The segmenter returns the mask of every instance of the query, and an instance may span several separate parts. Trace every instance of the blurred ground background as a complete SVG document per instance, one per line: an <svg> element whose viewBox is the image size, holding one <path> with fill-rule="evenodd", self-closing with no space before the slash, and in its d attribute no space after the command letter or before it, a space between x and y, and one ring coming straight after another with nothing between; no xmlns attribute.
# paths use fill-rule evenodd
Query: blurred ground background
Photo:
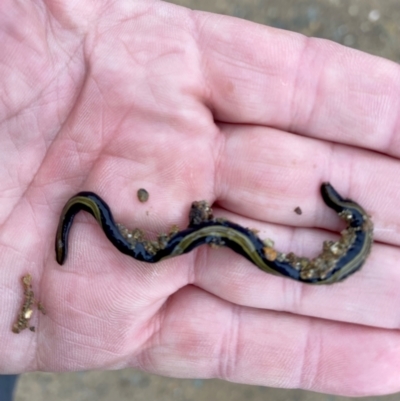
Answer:
<svg viewBox="0 0 400 401"><path fill-rule="evenodd" d="M300 32L306 35L329 39L350 47L400 62L400 0L233 0L175 0L171 2L190 8L230 15L288 30ZM15 396L15 401L40 401L44 400L77 401L107 400L198 401L209 400L230 401L259 401L263 400L286 401L347 401L351 398L323 395L300 390L287 390L241 385L215 380L185 380L164 378L132 370L109 372L84 372L59 374L31 373L22 375L18 383ZM362 398L363 401L400 401L400 394L390 396Z"/></svg>

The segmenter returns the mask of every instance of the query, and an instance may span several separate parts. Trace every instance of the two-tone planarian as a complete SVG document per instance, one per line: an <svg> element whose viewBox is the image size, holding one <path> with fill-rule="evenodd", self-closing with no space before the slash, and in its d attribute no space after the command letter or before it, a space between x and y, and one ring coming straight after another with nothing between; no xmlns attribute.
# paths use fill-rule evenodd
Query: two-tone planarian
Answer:
<svg viewBox="0 0 400 401"><path fill-rule="evenodd" d="M348 225L341 233L340 239L336 241L324 241L321 254L312 259L297 256L292 253L284 254L274 249L272 241L260 239L253 230L241 226L225 219L213 217L211 208L205 201L193 202L189 217L189 226L180 232L176 227L167 234L160 234L156 240L147 240L140 229L130 230L120 224L115 223L111 210L104 200L93 192L81 192L69 199L62 211L57 231L55 247L57 263L62 264L66 261L68 246L68 235L75 215L82 210L92 214L112 244L121 252L143 262L153 263L189 252L200 245L207 244L217 247L226 247L243 256L263 271L277 275L288 277L298 281L314 284L327 284L341 281L361 268L370 252L373 241L373 225L371 219L363 208L352 200L345 199L328 183L322 183L321 194L326 205L336 211L341 219Z"/></svg>

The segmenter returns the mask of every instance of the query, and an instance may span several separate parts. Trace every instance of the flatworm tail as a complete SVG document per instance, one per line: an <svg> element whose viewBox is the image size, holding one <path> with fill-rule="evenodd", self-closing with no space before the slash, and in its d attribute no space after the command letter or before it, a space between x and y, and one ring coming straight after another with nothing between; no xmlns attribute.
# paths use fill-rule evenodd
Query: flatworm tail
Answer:
<svg viewBox="0 0 400 401"><path fill-rule="evenodd" d="M312 259L297 256L293 253L285 254L278 251L274 248L271 240L263 241L256 235L254 231L224 219L213 218L211 207L205 201L193 202L189 217L190 222L187 229L180 231L173 229L169 234L160 234L156 240L147 240L140 229L130 230L115 222L110 209L104 200L92 192L80 192L69 200L63 209L57 231L55 248L57 262L63 265L67 256L69 231L75 216L81 209L93 215L112 244L121 252L143 262L155 263L161 260L187 253L199 246L206 244L216 247L227 247L246 258L263 271L273 274L288 277L298 281L314 284L327 284L340 281L352 274L362 266L370 252L373 240L373 225L368 215L361 206L349 199L345 199L328 183L322 183L321 194L326 205L336 211L347 224L347 228L341 232L339 241L324 241L321 254Z"/></svg>

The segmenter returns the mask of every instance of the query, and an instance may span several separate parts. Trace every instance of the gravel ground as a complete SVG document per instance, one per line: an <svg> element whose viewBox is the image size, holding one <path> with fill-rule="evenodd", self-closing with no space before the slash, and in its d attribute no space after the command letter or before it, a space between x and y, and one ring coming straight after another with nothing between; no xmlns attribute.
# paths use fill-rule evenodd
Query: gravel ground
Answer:
<svg viewBox="0 0 400 401"><path fill-rule="evenodd" d="M396 0L285 0L241 0L177 0L172 2L189 8L230 15L268 25L305 34L311 36L329 39L350 47L400 62L400 2ZM217 380L182 380L165 378L146 374L133 370L122 370L110 372L85 372L58 374L32 373L22 375L18 384L15 397L15 401L63 400L67 401L92 400L143 400L206 401L213 399L224 401L258 401L270 399L276 401L344 401L350 398L323 395L300 390L285 390L235 384ZM400 394L390 396L365 398L364 401L398 401Z"/></svg>

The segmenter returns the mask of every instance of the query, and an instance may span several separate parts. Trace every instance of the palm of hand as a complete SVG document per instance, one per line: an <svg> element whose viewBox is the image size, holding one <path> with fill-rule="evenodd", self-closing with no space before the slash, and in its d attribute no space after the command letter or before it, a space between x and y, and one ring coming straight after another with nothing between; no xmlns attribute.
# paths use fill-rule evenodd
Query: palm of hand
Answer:
<svg viewBox="0 0 400 401"><path fill-rule="evenodd" d="M338 181L373 214L376 224L381 227L395 208L397 198L388 196L379 211L374 200L384 189L399 193L395 181L399 152L396 146L389 147L383 133L394 119L394 111L375 106L394 99L395 66L380 59L375 71L387 72L375 86L352 73L350 62L343 67L338 61L347 51L337 47L328 68L322 57L328 53L311 40L309 49L304 51L304 38L239 21L205 14L197 14L162 3L117 3L88 10L89 1L79 11L54 3L45 8L19 9L18 23L12 15L4 44L8 65L3 61L3 123L0 150L2 156L1 251L3 307L1 311L4 370L10 372L34 369L65 370L135 366L161 374L190 377L219 377L251 383L302 387L337 393L363 394L393 391L400 387L394 376L400 341L398 333L387 329L398 328L397 288L400 278L394 263L399 252L399 222L393 222L390 234L378 233L378 240L388 245L376 245L367 268L351 281L332 287L309 287L263 273L228 250L197 249L194 253L153 265L139 263L118 253L107 241L92 218L80 214L72 230L70 260L62 268L55 263L53 240L63 202L76 192L84 189L99 192L109 203L117 219L127 225L147 228L150 234L166 231L174 224L186 227L188 207L193 200L218 201L217 213L277 238L283 251L292 250L300 254L318 252L322 231L306 227L339 228L336 216L324 207L315 192L322 180ZM33 275L36 291L49 313L37 323L37 333L12 334L10 329L20 297L19 278L29 271ZM136 190L142 186L150 192L150 201L142 206L136 199ZM305 212L300 219L291 211L300 204ZM400 142L397 123L391 143ZM362 147L386 153L392 157L365 151ZM379 178L370 176L379 165ZM361 88L350 90L355 79ZM13 56L15 40L22 37ZM348 89L344 97L336 87ZM345 355L348 366L340 365ZM381 181L384 175L392 187Z"/></svg>

